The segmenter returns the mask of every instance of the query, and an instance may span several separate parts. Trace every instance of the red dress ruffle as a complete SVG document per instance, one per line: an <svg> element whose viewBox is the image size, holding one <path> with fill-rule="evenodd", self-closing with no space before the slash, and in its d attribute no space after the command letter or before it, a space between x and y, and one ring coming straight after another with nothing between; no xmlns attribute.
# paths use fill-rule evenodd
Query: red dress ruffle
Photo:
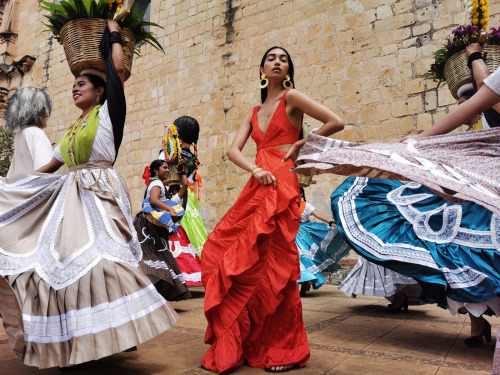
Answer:
<svg viewBox="0 0 500 375"><path fill-rule="evenodd" d="M299 258L295 240L299 227L299 186L297 178L290 170L294 165L291 161L281 163L286 153L272 146L279 144L293 143L283 136L283 128L287 127L288 135L298 139L298 130L289 123L284 111L285 101L283 97L264 137L255 125L252 136L259 146L255 164L273 173L279 183L277 191L272 185L263 186L253 177L249 180L237 201L217 226L204 245L202 261L202 281L205 288L205 313L208 323L204 342L212 345L202 360L202 364L206 369L222 373L237 367L247 361L249 366L259 368L292 364L305 365L310 354L302 316L302 310L297 283L300 278ZM251 123L256 124L257 108Z"/></svg>
<svg viewBox="0 0 500 375"><path fill-rule="evenodd" d="M183 228L179 227L177 231L169 234L169 246L182 274L184 282L188 286L202 286L201 277L201 261L189 239L187 234Z"/></svg>

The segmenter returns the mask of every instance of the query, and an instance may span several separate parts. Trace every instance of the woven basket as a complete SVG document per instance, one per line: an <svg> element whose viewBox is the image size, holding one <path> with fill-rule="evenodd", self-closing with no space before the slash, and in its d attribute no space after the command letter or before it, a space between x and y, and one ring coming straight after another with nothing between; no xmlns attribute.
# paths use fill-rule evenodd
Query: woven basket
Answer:
<svg viewBox="0 0 500 375"><path fill-rule="evenodd" d="M445 64L444 73L447 84L454 98L458 100L459 98L457 93L459 88L463 85L468 83L472 83L472 77L469 69L467 66L468 58L464 50L451 56ZM490 71L493 72L500 66L500 46L494 45L484 47L483 51L486 55L486 63Z"/></svg>
<svg viewBox="0 0 500 375"><path fill-rule="evenodd" d="M173 184L177 184L182 185L182 180L180 175L179 172L178 166L170 165L169 166L170 171L168 179L164 181L164 186L169 186Z"/></svg>
<svg viewBox="0 0 500 375"><path fill-rule="evenodd" d="M63 45L64 49L71 72L75 77L79 76L82 70L92 68L105 71L106 64L100 52L99 47L104 31L107 26L106 20L95 18L83 18L67 22L60 31L59 36ZM122 32L123 49L125 57L125 81L129 78L131 74L135 43L135 38L132 32L125 28Z"/></svg>
<svg viewBox="0 0 500 375"><path fill-rule="evenodd" d="M308 176L301 174L297 174L298 178L299 184L301 187L307 187L311 185L312 181L312 176Z"/></svg>
<svg viewBox="0 0 500 375"><path fill-rule="evenodd" d="M493 73L500 65L500 46L498 45L487 45L483 50L483 52L486 56L486 63L489 69L490 73Z"/></svg>

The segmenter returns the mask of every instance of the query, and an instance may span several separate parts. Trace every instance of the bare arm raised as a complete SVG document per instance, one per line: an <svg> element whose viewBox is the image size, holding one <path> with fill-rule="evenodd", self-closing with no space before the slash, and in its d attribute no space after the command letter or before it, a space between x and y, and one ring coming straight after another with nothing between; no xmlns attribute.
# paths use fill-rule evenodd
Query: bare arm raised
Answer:
<svg viewBox="0 0 500 375"><path fill-rule="evenodd" d="M449 113L443 118L428 129L416 136L411 138L425 137L430 136L445 134L455 129L476 114L484 111L500 101L500 96L493 91L488 86L484 85L471 98Z"/></svg>

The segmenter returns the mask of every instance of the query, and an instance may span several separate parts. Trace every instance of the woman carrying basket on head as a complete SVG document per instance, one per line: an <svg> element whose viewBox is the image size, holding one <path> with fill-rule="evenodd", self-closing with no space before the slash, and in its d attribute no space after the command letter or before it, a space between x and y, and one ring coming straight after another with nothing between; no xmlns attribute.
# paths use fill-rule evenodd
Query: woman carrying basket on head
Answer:
<svg viewBox="0 0 500 375"><path fill-rule="evenodd" d="M63 175L39 174L11 184L0 183L0 268L2 293L8 297L0 299L0 309L13 348L27 365L43 368L56 366L65 367L96 359L126 350L154 337L172 326L178 319L178 315L160 295L139 267L142 253L132 222L131 205L126 185L113 167L122 139L126 110L123 86L124 80L123 51L121 45L121 31L116 21L107 20L109 31L105 30L100 48L106 61L106 82L99 76L85 72L74 80L72 94L76 107L82 111L78 120L69 127L54 154L54 158L37 172L54 172L65 163L71 171Z"/></svg>

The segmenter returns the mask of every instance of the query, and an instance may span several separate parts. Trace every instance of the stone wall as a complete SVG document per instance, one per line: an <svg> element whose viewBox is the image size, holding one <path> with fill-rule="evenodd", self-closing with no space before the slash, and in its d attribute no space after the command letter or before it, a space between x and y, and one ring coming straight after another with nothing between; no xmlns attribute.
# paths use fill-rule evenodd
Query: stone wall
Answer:
<svg viewBox="0 0 500 375"><path fill-rule="evenodd" d="M128 107L126 132L116 166L130 187L134 211L139 211L145 185L141 178L144 167L156 158L166 126L183 114L197 118L203 128L198 146L203 186L201 197L202 215L210 231L233 203L249 177L227 160L226 154L242 118L251 107L258 104L258 66L265 50L272 45L284 46L290 53L296 68L295 82L298 88L339 114L346 122L346 129L333 137L345 140L367 142L395 142L405 135L425 129L447 112L454 102L446 87L436 89L435 83L421 78L431 64L433 52L443 43L451 28L463 22L462 0L227 0L152 0L151 20L165 28L155 30L165 50L163 54L147 45L140 46L141 57L135 57L132 76L126 84ZM66 63L62 47L47 33L43 33L43 17L37 0L9 0L16 5L12 24L17 37L9 58L15 60L28 54L37 58L30 71L20 79L0 77L0 84L12 90L28 85L46 88L55 103L47 132L51 141L58 142L66 127L80 115L73 104L70 92L73 80ZM329 194L341 179L330 175L315 177L316 184L305 190L309 201L325 214L329 214ZM498 26L500 18L500 3L490 1L490 26ZM255 156L255 146L250 140L244 151L249 158ZM315 119L305 118L311 129L320 125Z"/></svg>

